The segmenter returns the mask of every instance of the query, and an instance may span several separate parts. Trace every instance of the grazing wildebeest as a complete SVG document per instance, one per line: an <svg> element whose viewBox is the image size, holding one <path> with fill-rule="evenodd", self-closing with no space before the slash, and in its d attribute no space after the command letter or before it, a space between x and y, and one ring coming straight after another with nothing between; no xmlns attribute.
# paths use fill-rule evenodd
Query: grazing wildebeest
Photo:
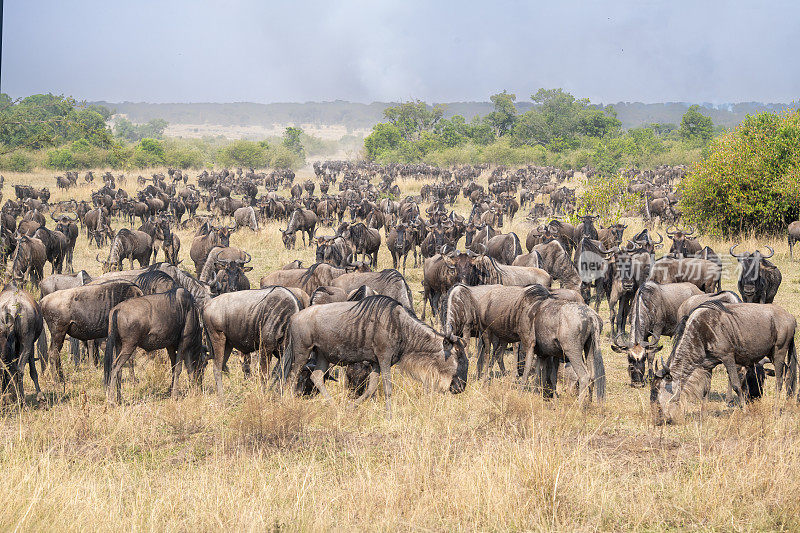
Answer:
<svg viewBox="0 0 800 533"><path fill-rule="evenodd" d="M490 369L496 359L499 363L502 350L507 342L520 342L520 358L524 355L523 382L527 380L536 359L537 380L544 379L544 392L548 397L556 392L556 376L559 360L565 359L571 362L578 376L580 395L586 399L591 400L593 386L597 385L597 401L603 401L605 394L605 373L600 346L600 336L602 332L602 319L585 304L555 298L544 286L515 287L492 285L472 287L457 283L448 294L443 323L445 334L461 335L474 327L485 333L484 346L488 345L487 340L492 339L493 353L489 363Z"/></svg>
<svg viewBox="0 0 800 533"><path fill-rule="evenodd" d="M120 375L121 369L133 355L136 348L151 351L166 349L170 358L172 377L170 389L172 398L177 399L178 380L184 363L194 383L199 386L205 364L205 356L202 343L202 328L194 300L189 292L182 288L176 288L164 293L154 294L131 298L118 304L110 310L107 327L108 335L104 360L104 382L109 403L122 402Z"/></svg>
<svg viewBox="0 0 800 533"><path fill-rule="evenodd" d="M630 340L626 342L615 339L612 348L615 352L627 355L631 387L641 387L645 386L645 362L647 366L647 378L653 378L653 362L655 353L662 348L658 345L661 335L673 336L682 317L679 313L680 305L691 297L704 294L692 283L671 283L661 285L648 281L639 288L635 296L631 314L631 325Z"/></svg>
<svg viewBox="0 0 800 533"><path fill-rule="evenodd" d="M293 212L289 220L286 230L281 230L283 242L287 249L291 249L295 246L296 238L296 232L300 231L304 246L306 245L306 233L308 237L309 246L314 237L316 227L318 220L316 213L309 209L297 208Z"/></svg>
<svg viewBox="0 0 800 533"><path fill-rule="evenodd" d="M181 241L175 232L170 231L165 237L163 243L163 248L165 261L174 265L178 265L181 261L179 258L179 253L181 245Z"/></svg>
<svg viewBox="0 0 800 533"><path fill-rule="evenodd" d="M61 367L60 354L66 335L82 341L101 339L108 336L108 314L112 307L127 299L142 296L142 290L132 282L123 280L103 281L98 280L89 285L60 290L50 294L40 301L43 316L47 324L51 337L47 360L53 365L54 372L60 380L64 380L63 372ZM95 352L95 363L99 363Z"/></svg>
<svg viewBox="0 0 800 533"><path fill-rule="evenodd" d="M255 209L251 206L239 207L234 211L233 216L237 227L248 227L254 231L258 231L258 223Z"/></svg>
<svg viewBox="0 0 800 533"><path fill-rule="evenodd" d="M43 277L44 265L46 258L46 249L43 243L39 239L24 235L18 240L16 248L12 256L11 279L17 284L21 286L27 277L34 286L38 286Z"/></svg>
<svg viewBox="0 0 800 533"><path fill-rule="evenodd" d="M87 232L88 240L90 244L93 240L98 247L103 247L107 239L113 238L113 232L110 227L110 221L105 207L99 207L89 211L85 214L83 219Z"/></svg>
<svg viewBox="0 0 800 533"><path fill-rule="evenodd" d="M314 355L315 360L310 379L326 399L331 398L324 384L324 375L330 364L373 363L366 390L355 402L360 403L374 394L377 388L379 372L383 381L387 414L391 418L391 365L398 364L414 378L423 382L427 388L458 393L466 388L468 362L463 345L456 337L443 335L413 316L397 300L379 294L356 302L335 303L310 307L292 316L289 329L289 341L285 354L284 373L288 371L290 389L296 383L300 371Z"/></svg>
<svg viewBox="0 0 800 533"><path fill-rule="evenodd" d="M210 358L214 359L214 375L217 393L221 399L223 395L222 382L222 372L233 348L249 357L250 352L259 352L262 379L266 381L270 361L273 354L282 359L281 353L290 317L300 311L304 307L288 288L273 286L256 290L248 290L223 294L211 300L203 309L203 322L209 337Z"/></svg>
<svg viewBox="0 0 800 533"><path fill-rule="evenodd" d="M612 275L609 271L609 257L614 253L604 249L602 243L598 240L594 240L583 236L576 247L574 262L577 267L576 276L580 284L579 288L586 304L590 305L593 287L595 294L595 311L598 311L603 296L610 297Z"/></svg>
<svg viewBox="0 0 800 533"><path fill-rule="evenodd" d="M14 283L8 283L0 293L0 397L8 391L13 394L12 401L24 402L23 374L25 365L29 364L29 373L35 387L37 400L43 399L38 380L34 354L34 344L38 349L38 354L42 361L42 367L44 372L47 354L47 342L43 327L43 320L40 307L30 294L20 289Z"/></svg>
<svg viewBox="0 0 800 533"><path fill-rule="evenodd" d="M516 257L522 255L522 248L518 236L512 232L507 234L497 235L488 240L486 247L486 254L502 264L507 265L512 265Z"/></svg>
<svg viewBox="0 0 800 533"><path fill-rule="evenodd" d="M790 261L794 261L793 256L793 246L798 242L800 242L800 221L795 221L790 223L788 227L788 241L789 253Z"/></svg>
<svg viewBox="0 0 800 533"><path fill-rule="evenodd" d="M97 255L97 261L103 265L103 272L107 273L113 270L119 271L123 270L123 259L129 259L131 263L131 269L134 268L133 264L134 260L138 261L141 269L149 265L153 250L153 238L147 233L141 231L122 228L117 234L112 242L107 259L104 261Z"/></svg>
<svg viewBox="0 0 800 533"><path fill-rule="evenodd" d="M703 397L710 382L712 369L721 363L725 366L731 386L742 406L746 402L739 374L739 366L747 367L767 357L775 367L777 398L786 380L787 397L791 397L795 390L797 375L797 358L794 338L796 327L796 318L777 305L748 303L728 304L712 301L701 305L681 321L675 337L671 355L662 368L656 370L651 387L651 411L656 424L675 421L680 417L682 394Z"/></svg>
<svg viewBox="0 0 800 533"><path fill-rule="evenodd" d="M744 302L755 303L772 303L782 280L781 271L767 259L774 255L774 250L768 246L771 255L765 256L758 250L752 253L735 254L734 250L738 244L731 247L729 253L739 261L741 268L738 283L739 292Z"/></svg>
<svg viewBox="0 0 800 533"><path fill-rule="evenodd" d="M416 316L413 306L413 300L411 291L405 279L400 272L394 269L385 269L379 272L355 272L349 273L336 277L329 285L340 288L348 293L364 285L368 286L379 294L391 297L399 302L414 316Z"/></svg>

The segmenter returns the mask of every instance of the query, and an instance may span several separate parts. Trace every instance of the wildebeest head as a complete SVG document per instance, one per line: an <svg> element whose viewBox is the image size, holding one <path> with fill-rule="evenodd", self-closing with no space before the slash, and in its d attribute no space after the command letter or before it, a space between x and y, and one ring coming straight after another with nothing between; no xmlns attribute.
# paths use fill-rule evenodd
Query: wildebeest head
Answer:
<svg viewBox="0 0 800 533"><path fill-rule="evenodd" d="M445 361L451 360L451 358L455 358L455 369L449 387L449 391L454 394L458 394L464 391L466 387L468 371L468 360L464 344L462 340L451 333L443 338L443 348L445 356Z"/></svg>
<svg viewBox="0 0 800 533"><path fill-rule="evenodd" d="M285 230L281 230L283 243L287 249L291 249L295 247L296 241L296 232Z"/></svg>
<svg viewBox="0 0 800 533"><path fill-rule="evenodd" d="M646 364L649 358L662 349L660 345L656 346L652 345L645 341L638 343L632 343L628 341L622 341L619 337L614 339L612 346L612 350L618 353L625 354L628 360L628 369L631 381L629 386L639 388L645 386Z"/></svg>
<svg viewBox="0 0 800 533"><path fill-rule="evenodd" d="M214 279L210 282L211 292L215 295L249 289L250 287L245 272L252 271L252 267L246 265L251 259L250 255L244 252L247 256L247 260L216 260L215 266L217 271Z"/></svg>
<svg viewBox="0 0 800 533"><path fill-rule="evenodd" d="M767 246L771 253L765 256L758 250L751 253L747 252L739 254L734 253L734 249L739 245L737 244L730 248L729 253L737 259L741 266L741 270L739 282L741 287L742 295L745 302L753 302L757 292L763 284L761 277L761 266L762 260L770 258L774 255L774 251L771 247Z"/></svg>
<svg viewBox="0 0 800 533"><path fill-rule="evenodd" d="M679 401L677 384L673 380L670 374L670 369L662 363L662 367L656 369L653 381L651 383L650 403L653 420L656 425L660 425L666 423L671 423L679 418L681 411L681 406Z"/></svg>
<svg viewBox="0 0 800 533"><path fill-rule="evenodd" d="M477 270L473 260L476 256L472 252L462 253L464 252L443 255L446 267L455 273L456 281L469 285L477 285Z"/></svg>
<svg viewBox="0 0 800 533"><path fill-rule="evenodd" d="M693 227L690 232L678 230L671 231L669 226L666 231L668 236L671 238L673 242L669 252L672 255L676 257L683 257L688 255L687 246L687 241L695 232Z"/></svg>

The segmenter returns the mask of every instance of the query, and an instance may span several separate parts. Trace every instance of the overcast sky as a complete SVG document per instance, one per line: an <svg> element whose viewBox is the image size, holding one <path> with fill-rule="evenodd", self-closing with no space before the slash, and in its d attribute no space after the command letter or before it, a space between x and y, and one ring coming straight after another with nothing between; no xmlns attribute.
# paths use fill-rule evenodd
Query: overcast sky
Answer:
<svg viewBox="0 0 800 533"><path fill-rule="evenodd" d="M290 102L344 100L367 102L418 98L430 101L487 101L490 94L506 88L524 101L540 87L561 87L594 102L642 101L737 102L744 101L789 102L800 97L800 1L655 1L602 0L529 2L497 0L439 2L420 0L311 1L293 0L6 0L3 38L2 91L17 97L47 91L89 100L167 102Z"/></svg>

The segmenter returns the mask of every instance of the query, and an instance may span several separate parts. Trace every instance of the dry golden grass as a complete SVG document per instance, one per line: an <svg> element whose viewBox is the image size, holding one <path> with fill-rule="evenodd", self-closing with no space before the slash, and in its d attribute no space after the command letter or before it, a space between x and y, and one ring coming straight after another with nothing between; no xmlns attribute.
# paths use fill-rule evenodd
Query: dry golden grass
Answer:
<svg viewBox="0 0 800 533"><path fill-rule="evenodd" d="M106 406L100 371L87 365L75 370L65 354L66 386L41 378L49 401L0 413L0 530L15 530L389 530L795 530L800 529L800 413L794 401L781 403L776 412L771 379L766 399L741 411L725 407L725 374L717 370L710 402L691 406L685 425L655 428L648 419L649 390L628 388L624 358L610 351L607 337L602 344L609 378L607 403L580 411L570 395L548 403L506 378L469 383L466 392L458 396L425 394L420 386L395 371L394 418L387 422L380 399L352 409L342 388L333 385L335 401L281 398L262 390L255 380L246 381L234 360L226 384L226 401L221 405L213 394L213 379L205 379L204 392L189 391L183 379L184 397L175 403L168 398L168 370L164 358L137 358L139 384L125 383L127 402L117 407ZM255 268L249 277L255 287L261 275L297 257L312 262L313 250L284 251L274 223L255 234L247 230L235 234L231 243L251 251ZM785 241L772 243L785 278L776 302L797 314L797 269L787 261ZM51 174L7 175L6 196L13 194L12 183L55 186ZM82 233L76 253L75 265L98 275L99 267ZM419 306L422 270L409 265L407 276ZM53 199L88 196L89 186L64 194L54 190ZM181 232L185 265L192 232ZM526 223L519 218L510 226L524 238ZM382 248L380 266L392 265L389 254ZM707 242L721 253L730 243ZM403 190L418 190L419 184L402 183ZM724 288L734 288L735 281L726 277ZM468 209L462 198L456 209Z"/></svg>

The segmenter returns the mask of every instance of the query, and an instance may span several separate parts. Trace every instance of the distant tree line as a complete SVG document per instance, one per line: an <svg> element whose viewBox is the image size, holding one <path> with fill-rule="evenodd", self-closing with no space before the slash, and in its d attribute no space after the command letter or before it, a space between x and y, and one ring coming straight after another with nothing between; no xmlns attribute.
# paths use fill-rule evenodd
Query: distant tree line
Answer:
<svg viewBox="0 0 800 533"><path fill-rule="evenodd" d="M692 106L684 113L680 124L652 124L624 130L612 106L595 106L587 99L579 99L561 89L540 89L530 97L534 104L521 114L516 103L516 95L505 91L490 96L493 109L483 116L474 116L469 122L460 114L445 119L444 107L415 100L387 108L384 113L385 121L376 125L364 143L365 156L370 160L408 162L423 161L442 164L473 163L481 162L511 164L538 163L571 167L594 166L607 175L626 165L648 166L664 163L687 163L697 157L715 133L713 122L698 106Z"/></svg>

